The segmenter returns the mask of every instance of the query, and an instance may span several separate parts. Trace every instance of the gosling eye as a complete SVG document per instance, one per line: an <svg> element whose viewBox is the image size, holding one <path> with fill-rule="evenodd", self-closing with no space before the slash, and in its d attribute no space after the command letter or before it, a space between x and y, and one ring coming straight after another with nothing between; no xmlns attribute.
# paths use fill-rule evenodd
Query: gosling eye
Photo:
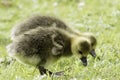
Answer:
<svg viewBox="0 0 120 80"><path fill-rule="evenodd" d="M81 54L83 54L82 51L77 51Z"/></svg>
<svg viewBox="0 0 120 80"><path fill-rule="evenodd" d="M91 43L92 47L94 44L95 43Z"/></svg>

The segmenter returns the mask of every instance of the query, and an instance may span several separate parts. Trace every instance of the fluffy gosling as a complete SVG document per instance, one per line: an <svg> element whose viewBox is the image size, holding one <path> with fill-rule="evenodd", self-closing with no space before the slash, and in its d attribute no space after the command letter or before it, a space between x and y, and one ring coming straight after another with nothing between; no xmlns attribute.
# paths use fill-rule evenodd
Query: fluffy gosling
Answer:
<svg viewBox="0 0 120 80"><path fill-rule="evenodd" d="M29 18L21 23L17 25L13 28L11 36L12 40L16 39L14 38L20 35L21 34L25 33L25 32L30 30L33 29L37 28L38 27L50 27L54 25L55 26L61 29L64 29L68 31L77 35L78 35L88 38L91 44L91 48L92 48L90 52L91 55L95 58L96 57L95 48L95 47L97 43L97 41L93 34L89 33L84 33L86 34L82 33L76 29L71 28L64 23L64 22L59 19L52 17L48 16L44 16L36 15L38 16L34 16L30 18Z"/></svg>

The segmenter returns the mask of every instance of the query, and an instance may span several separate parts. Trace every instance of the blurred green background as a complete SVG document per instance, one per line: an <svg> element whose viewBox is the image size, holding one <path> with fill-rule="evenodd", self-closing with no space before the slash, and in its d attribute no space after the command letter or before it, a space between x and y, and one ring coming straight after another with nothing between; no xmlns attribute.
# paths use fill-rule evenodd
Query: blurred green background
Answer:
<svg viewBox="0 0 120 80"><path fill-rule="evenodd" d="M89 60L88 61L89 63L87 67L83 67L80 61L75 57L74 56L70 58L64 59L62 59L56 63L52 65L49 69L53 71L56 71L65 70L70 67L71 69L70 71L66 71L66 76L56 77L51 77L53 78L47 77L43 78L42 80L120 80L120 41L120 4L120 0L0 0L0 80L41 80L39 73L37 69L28 65L23 65L17 62L18 61L12 62L10 62L10 59L6 51L6 45L7 45L11 42L10 37L10 32L13 26L22 21L33 15L39 14L42 15L53 16L57 17L62 20L68 25L71 27L77 28L78 29L82 32L90 32L94 33L97 38L98 42L97 48L96 51L99 56L100 56L101 60L95 60L90 57L92 56L89 56Z"/></svg>

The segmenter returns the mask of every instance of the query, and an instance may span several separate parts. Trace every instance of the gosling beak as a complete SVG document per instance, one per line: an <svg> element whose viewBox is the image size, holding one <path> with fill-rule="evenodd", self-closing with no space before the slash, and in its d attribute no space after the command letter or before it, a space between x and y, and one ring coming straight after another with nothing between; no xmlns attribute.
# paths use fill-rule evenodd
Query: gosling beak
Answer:
<svg viewBox="0 0 120 80"><path fill-rule="evenodd" d="M83 65L86 66L87 66L87 57L82 57L81 60Z"/></svg>
<svg viewBox="0 0 120 80"><path fill-rule="evenodd" d="M91 56L95 58L96 58L96 53L94 49L93 48L90 52Z"/></svg>

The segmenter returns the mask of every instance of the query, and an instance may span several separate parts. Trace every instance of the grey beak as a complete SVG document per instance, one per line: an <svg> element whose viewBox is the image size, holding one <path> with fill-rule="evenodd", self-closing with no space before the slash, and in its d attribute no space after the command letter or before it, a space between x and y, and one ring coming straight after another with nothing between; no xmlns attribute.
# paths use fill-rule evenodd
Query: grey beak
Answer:
<svg viewBox="0 0 120 80"><path fill-rule="evenodd" d="M92 57L96 58L96 54L94 49L93 48L90 52L90 53L92 56Z"/></svg>
<svg viewBox="0 0 120 80"><path fill-rule="evenodd" d="M82 57L81 60L84 66L87 66L87 57Z"/></svg>

